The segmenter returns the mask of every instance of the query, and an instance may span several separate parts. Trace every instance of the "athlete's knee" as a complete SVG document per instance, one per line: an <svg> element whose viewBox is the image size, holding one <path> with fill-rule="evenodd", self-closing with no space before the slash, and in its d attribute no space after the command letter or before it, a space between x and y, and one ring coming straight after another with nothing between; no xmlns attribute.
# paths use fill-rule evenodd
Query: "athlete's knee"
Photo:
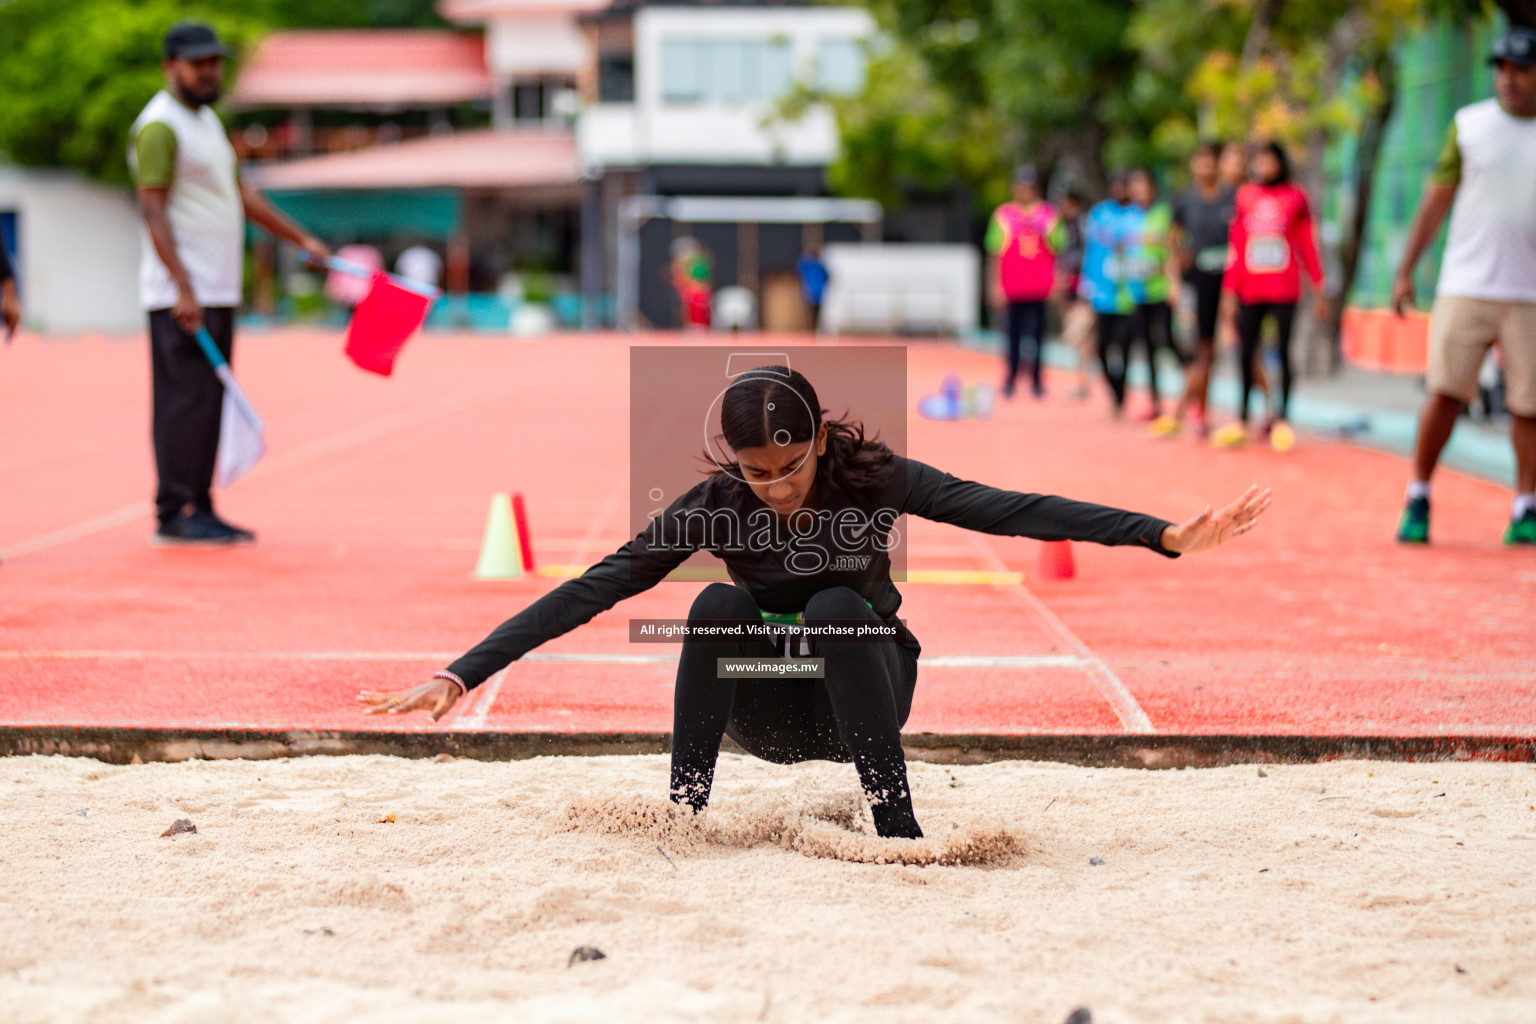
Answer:
<svg viewBox="0 0 1536 1024"><path fill-rule="evenodd" d="M689 619L720 619L751 618L758 615L756 604L747 592L736 586L724 583L713 583L704 589L695 599L690 609Z"/></svg>
<svg viewBox="0 0 1536 1024"><path fill-rule="evenodd" d="M852 619L868 617L870 613L869 605L851 587L839 586L825 589L815 594L807 603L805 614L806 620Z"/></svg>

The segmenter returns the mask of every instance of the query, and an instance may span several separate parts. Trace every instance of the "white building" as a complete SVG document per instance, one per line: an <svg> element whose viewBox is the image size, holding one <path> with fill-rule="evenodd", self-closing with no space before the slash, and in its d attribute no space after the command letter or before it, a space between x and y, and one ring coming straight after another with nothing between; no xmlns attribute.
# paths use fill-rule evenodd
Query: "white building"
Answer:
<svg viewBox="0 0 1536 1024"><path fill-rule="evenodd" d="M793 123L774 118L776 107L797 88L852 94L862 86L865 44L876 28L868 12L855 8L776 6L667 7L651 5L634 11L632 34L632 98L614 100L600 87L582 112L577 135L578 156L588 173L596 176L611 168L634 168L656 164L792 166L823 168L837 155L837 125L826 107L813 105ZM600 29L594 34L601 50L605 41Z"/></svg>
<svg viewBox="0 0 1536 1024"><path fill-rule="evenodd" d="M144 318L138 303L138 275L140 256L139 211L129 190L96 184L71 171L0 167L0 221L14 252L26 326L52 335L143 330Z"/></svg>
<svg viewBox="0 0 1536 1024"><path fill-rule="evenodd" d="M773 2L695 2L617 3L581 17L593 62L580 79L583 101L576 128L577 154L584 176L582 208L582 286L590 310L605 297L618 297L618 319L627 324L669 326L679 323L678 305L667 284L667 249L683 233L697 238L712 257L714 285L747 288L765 311L764 327L775 327L768 310L789 310L796 298L794 265L802 253L827 241L856 241L878 233L878 225L835 220L799 222L753 205L755 219L687 223L638 211L680 208L660 200L679 198L801 199L826 196L825 170L838 152L838 130L825 105L808 102L793 119L783 115L783 101L798 93L856 93L863 85L866 44L877 30L872 18L862 9Z"/></svg>
<svg viewBox="0 0 1536 1024"><path fill-rule="evenodd" d="M439 0L439 13L456 24L483 27L485 34L484 61L492 80L494 123L500 128L515 122L543 121L568 122L576 109L576 84L591 62L590 47L577 22L578 17L605 7L608 0Z"/></svg>

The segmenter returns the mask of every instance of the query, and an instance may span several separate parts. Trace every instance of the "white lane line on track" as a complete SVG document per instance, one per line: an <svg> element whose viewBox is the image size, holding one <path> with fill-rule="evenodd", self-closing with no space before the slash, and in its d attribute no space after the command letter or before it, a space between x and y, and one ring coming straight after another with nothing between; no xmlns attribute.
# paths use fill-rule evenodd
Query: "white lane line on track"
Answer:
<svg viewBox="0 0 1536 1024"><path fill-rule="evenodd" d="M484 685L473 690L469 695L475 702L466 710L457 716L449 716L448 726L465 730L485 730L489 713L507 675L507 670L503 669L491 677Z"/></svg>
<svg viewBox="0 0 1536 1024"><path fill-rule="evenodd" d="M257 651L249 652L207 652L80 650L37 649L33 650L0 650L0 661L275 661L298 662L443 663L454 661L462 652L367 652L362 651L298 652ZM920 658L920 668L1016 668L1090 667L1092 663L1071 655L931 655ZM537 663L612 665L669 665L678 662L678 654L530 652L521 661Z"/></svg>
<svg viewBox="0 0 1536 1024"><path fill-rule="evenodd" d="M998 584L996 588L1012 595L1059 642L1083 662L1085 671L1096 688L1109 703L1127 732L1151 734L1156 732L1148 716L1118 676L1035 595L1021 583L1011 584ZM1008 571L1006 566L984 535L968 531L967 535L989 569L999 572Z"/></svg>
<svg viewBox="0 0 1536 1024"><path fill-rule="evenodd" d="M604 546L600 538L609 518L615 510L623 505L626 491L620 489L612 494L599 509L592 519L588 529L578 544L573 547L573 562L583 566L582 571L600 546ZM626 537L612 546L616 549L629 541L631 537Z"/></svg>
<svg viewBox="0 0 1536 1024"><path fill-rule="evenodd" d="M97 533L151 515L155 509L152 502L140 501L77 523L59 530L23 541L4 549L0 549L0 561L8 561Z"/></svg>
<svg viewBox="0 0 1536 1024"><path fill-rule="evenodd" d="M247 479L254 479L309 462L400 430L466 409L497 396L480 386L458 390L412 410L386 415L266 458L247 475ZM0 551L0 561L11 560L95 534L154 513L153 502L138 502L49 533L20 542Z"/></svg>
<svg viewBox="0 0 1536 1024"><path fill-rule="evenodd" d="M295 466L304 464L407 428L462 411L480 403L501 397L480 384L460 389L411 409L388 414L263 459L245 478L256 479Z"/></svg>

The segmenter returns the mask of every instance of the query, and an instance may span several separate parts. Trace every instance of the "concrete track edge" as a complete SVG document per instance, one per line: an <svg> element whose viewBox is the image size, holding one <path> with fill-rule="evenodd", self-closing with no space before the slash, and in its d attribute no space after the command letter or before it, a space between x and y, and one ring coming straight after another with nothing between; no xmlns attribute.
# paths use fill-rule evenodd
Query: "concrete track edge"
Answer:
<svg viewBox="0 0 1536 1024"><path fill-rule="evenodd" d="M470 731L404 732L353 730L284 730L229 728L183 728L76 727L50 726L0 726L0 756L35 755L82 756L116 764L240 758L257 760L299 756L373 754L423 758L445 755L486 760L511 760L542 756L655 754L670 752L669 733L578 733ZM909 734L903 738L908 759L945 764L970 764L1009 760L1054 761L1084 766L1159 769L1249 764L1310 763L1333 760L1449 761L1478 760L1536 762L1536 736L1452 735L1400 736L1043 734L1039 735ZM729 739L721 749L739 750Z"/></svg>

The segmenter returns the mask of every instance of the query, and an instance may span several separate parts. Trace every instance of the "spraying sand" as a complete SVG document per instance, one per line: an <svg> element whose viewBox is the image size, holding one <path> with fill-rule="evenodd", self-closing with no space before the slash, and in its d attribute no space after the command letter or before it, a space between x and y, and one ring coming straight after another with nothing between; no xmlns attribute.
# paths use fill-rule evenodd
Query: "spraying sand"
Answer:
<svg viewBox="0 0 1536 1024"><path fill-rule="evenodd" d="M1153 772L1014 762L962 767L912 764L915 805L929 838L913 843L875 838L850 766L816 763L786 768L726 755L711 810L697 817L664 801L667 761L658 757L554 758L508 763L358 757L113 766L63 757L0 759L0 1022L259 1022L957 1021L1061 1024L1075 1006L1089 1006L1097 1023L1295 1024L1536 1020L1536 769L1527 764L1388 764L1364 762ZM572 960L578 946L601 950L603 959ZM197 829L162 836L180 818Z"/></svg>

